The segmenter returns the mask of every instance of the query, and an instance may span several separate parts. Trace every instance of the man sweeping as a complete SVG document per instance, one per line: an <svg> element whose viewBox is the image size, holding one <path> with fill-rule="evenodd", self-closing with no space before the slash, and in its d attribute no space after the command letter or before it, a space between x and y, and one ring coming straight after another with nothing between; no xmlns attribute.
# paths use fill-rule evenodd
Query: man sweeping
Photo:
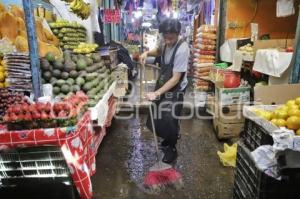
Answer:
<svg viewBox="0 0 300 199"><path fill-rule="evenodd" d="M168 163L172 163L177 157L177 151L176 146L180 129L178 117L180 117L183 105L184 95L186 87L188 83L187 78L187 70L190 52L188 44L179 37L181 29L181 25L179 21L175 19L167 19L161 23L159 27L159 31L163 37L163 42L156 48L146 52L141 55L141 62L144 63L148 55L156 57L161 56L161 72L156 84L155 91L146 94L147 99L153 102L152 111L153 109L154 123L157 135L163 139L161 146L164 153L163 162ZM148 118L147 125L148 128L153 131L151 122Z"/></svg>

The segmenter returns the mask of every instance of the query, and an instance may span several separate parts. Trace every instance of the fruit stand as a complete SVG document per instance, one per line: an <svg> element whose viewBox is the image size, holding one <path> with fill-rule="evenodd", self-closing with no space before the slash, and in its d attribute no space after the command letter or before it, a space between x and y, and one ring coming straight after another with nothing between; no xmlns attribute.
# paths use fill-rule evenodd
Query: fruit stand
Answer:
<svg viewBox="0 0 300 199"><path fill-rule="evenodd" d="M24 11L16 5L7 8L0 3L1 45L0 54L0 154L2 162L0 160L0 184L9 178L18 180L34 177L33 173L43 176L52 180L58 176L58 169L62 169L61 165L52 164L39 168L30 166L26 169L21 161L12 170L22 171L20 176L9 175L12 168L8 165L15 160L9 158L4 161L3 157L12 150L36 147L36 153L43 146L58 146L58 153L62 153L72 180L81 198L92 199L92 186L90 178L96 171L95 156L102 140L106 134L106 128L110 126L113 117L116 111L116 99L113 95L116 85L115 80L112 75L110 66L102 58L96 43L87 43L87 29L78 22L59 19L55 21L42 18L33 15L33 6L31 0L23 0ZM71 10L81 19L85 19L89 17L91 9L90 5L78 0L73 2L70 6ZM52 175L46 175L47 169L52 169ZM27 174L33 171L32 175Z"/></svg>

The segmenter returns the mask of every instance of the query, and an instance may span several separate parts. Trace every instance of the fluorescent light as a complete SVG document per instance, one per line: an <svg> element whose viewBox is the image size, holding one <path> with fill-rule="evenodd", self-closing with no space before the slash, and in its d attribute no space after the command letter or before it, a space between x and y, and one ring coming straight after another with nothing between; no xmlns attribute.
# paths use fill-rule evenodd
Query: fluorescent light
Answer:
<svg viewBox="0 0 300 199"><path fill-rule="evenodd" d="M169 10L166 14L166 15L169 19L170 16L170 14Z"/></svg>
<svg viewBox="0 0 300 199"><path fill-rule="evenodd" d="M179 13L176 11L174 11L173 14L173 18L176 19L179 17Z"/></svg>
<svg viewBox="0 0 300 199"><path fill-rule="evenodd" d="M142 17L143 14L141 10L137 10L139 11L134 12L134 16L135 18L139 18Z"/></svg>

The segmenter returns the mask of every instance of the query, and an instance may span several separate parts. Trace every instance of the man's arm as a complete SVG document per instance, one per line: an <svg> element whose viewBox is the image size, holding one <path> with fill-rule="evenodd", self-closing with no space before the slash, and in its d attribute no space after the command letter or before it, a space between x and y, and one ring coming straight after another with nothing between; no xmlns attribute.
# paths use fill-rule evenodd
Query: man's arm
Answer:
<svg viewBox="0 0 300 199"><path fill-rule="evenodd" d="M150 56L157 57L161 55L161 51L160 48L154 48L154 49L144 52L140 57L140 61L143 63L145 63L147 57Z"/></svg>
<svg viewBox="0 0 300 199"><path fill-rule="evenodd" d="M167 81L162 87L157 90L153 92L148 93L146 96L147 99L151 101L155 100L156 99L161 95L167 92L177 85L179 82L183 74L182 72L173 72L173 74L172 78Z"/></svg>

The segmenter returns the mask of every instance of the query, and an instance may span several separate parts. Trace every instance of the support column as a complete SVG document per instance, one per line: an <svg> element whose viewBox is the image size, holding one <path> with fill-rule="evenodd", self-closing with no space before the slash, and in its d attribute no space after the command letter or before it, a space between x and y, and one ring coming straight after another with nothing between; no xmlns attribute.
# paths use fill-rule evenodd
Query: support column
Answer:
<svg viewBox="0 0 300 199"><path fill-rule="evenodd" d="M31 65L32 80L34 96L35 102L41 95L41 87L40 66L39 53L36 32L35 20L32 3L32 0L22 0L23 4L23 7L25 15L26 27L28 40L29 52L30 59Z"/></svg>
<svg viewBox="0 0 300 199"><path fill-rule="evenodd" d="M289 80L289 83L300 83L300 10L299 12L297 26L297 28L295 40L295 46L293 58L292 63L292 68ZM300 9L300 6L299 7Z"/></svg>

